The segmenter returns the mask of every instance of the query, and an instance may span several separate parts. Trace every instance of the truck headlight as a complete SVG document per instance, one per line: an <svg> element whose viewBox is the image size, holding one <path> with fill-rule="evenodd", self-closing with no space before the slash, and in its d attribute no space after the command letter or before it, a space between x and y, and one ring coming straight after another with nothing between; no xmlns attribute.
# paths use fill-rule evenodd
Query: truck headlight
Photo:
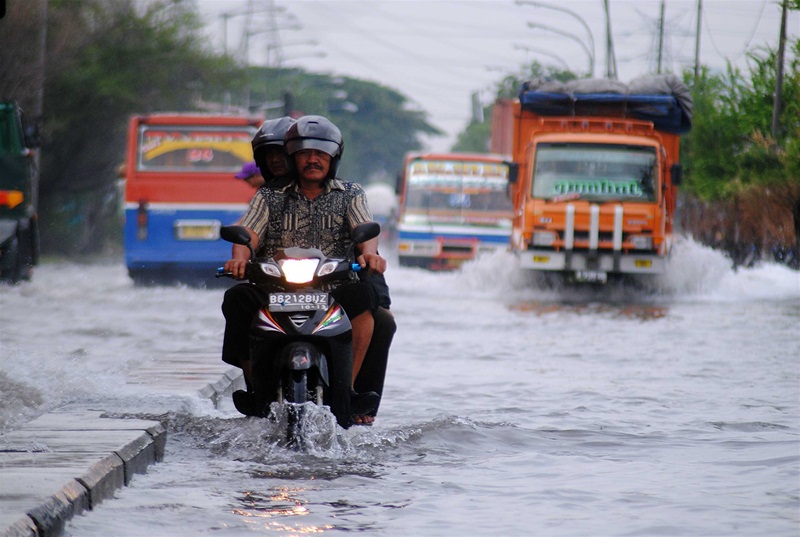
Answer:
<svg viewBox="0 0 800 537"><path fill-rule="evenodd" d="M551 246L556 242L557 236L555 232L545 231L547 232L537 232L533 233L532 240L532 244L535 246Z"/></svg>
<svg viewBox="0 0 800 537"><path fill-rule="evenodd" d="M651 250L653 247L653 240L651 236L638 235L634 235L629 238L629 240L632 245L634 249L647 250Z"/></svg>

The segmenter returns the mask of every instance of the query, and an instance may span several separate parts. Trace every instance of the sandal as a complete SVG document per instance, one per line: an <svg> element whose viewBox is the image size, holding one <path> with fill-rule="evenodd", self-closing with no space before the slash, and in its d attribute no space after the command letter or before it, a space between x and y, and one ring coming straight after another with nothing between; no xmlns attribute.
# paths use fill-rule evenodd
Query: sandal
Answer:
<svg viewBox="0 0 800 537"><path fill-rule="evenodd" d="M361 417L371 414L376 410L380 402L380 395L373 391L360 393L352 392L351 395L351 411L354 416Z"/></svg>

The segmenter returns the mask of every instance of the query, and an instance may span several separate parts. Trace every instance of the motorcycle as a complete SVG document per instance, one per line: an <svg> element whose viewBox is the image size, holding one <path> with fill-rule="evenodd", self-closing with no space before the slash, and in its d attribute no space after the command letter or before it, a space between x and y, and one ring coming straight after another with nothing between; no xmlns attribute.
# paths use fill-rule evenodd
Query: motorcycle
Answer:
<svg viewBox="0 0 800 537"><path fill-rule="evenodd" d="M380 224L368 222L355 227L352 232L353 243L344 259L329 258L318 249L293 247L279 250L273 258L257 258L246 228L239 226L225 226L220 229L220 237L229 242L246 246L250 249L250 258L245 270L245 278L252 284L264 290L270 301L257 312L250 327L250 353L252 364L252 389L255 400L255 416L269 416L272 403L281 403L287 410L287 440L291 443L302 440L301 429L306 402L329 407L340 425L347 426L351 423L350 406L350 386L351 362L341 359L344 353L351 352L352 327L347 314L329 292L341 284L357 281L356 273L362 268L355 260L354 246L380 235ZM220 268L216 277L233 275ZM234 403L242 411L235 396Z"/></svg>

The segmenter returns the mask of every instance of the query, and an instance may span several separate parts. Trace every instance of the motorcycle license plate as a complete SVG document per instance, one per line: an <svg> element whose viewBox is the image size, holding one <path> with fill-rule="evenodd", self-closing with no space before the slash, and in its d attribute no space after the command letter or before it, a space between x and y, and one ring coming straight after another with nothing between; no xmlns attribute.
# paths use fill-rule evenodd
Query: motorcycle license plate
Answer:
<svg viewBox="0 0 800 537"><path fill-rule="evenodd" d="M322 292L289 292L285 293L270 293L269 298L269 311L279 312L284 311L300 311L327 310L329 302L329 297L328 293Z"/></svg>

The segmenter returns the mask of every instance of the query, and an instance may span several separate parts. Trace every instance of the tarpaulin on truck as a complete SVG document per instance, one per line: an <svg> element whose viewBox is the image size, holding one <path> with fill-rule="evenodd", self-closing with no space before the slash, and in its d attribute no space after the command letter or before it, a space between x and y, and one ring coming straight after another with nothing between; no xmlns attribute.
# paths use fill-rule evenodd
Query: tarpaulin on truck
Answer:
<svg viewBox="0 0 800 537"><path fill-rule="evenodd" d="M539 115L550 116L592 116L625 117L651 121L657 130L678 134L689 132L692 120L692 100L690 90L674 75L654 75L638 78L627 84L608 79L587 79L575 80L564 83L550 80L536 79L524 83L519 92L519 98L522 108Z"/></svg>

